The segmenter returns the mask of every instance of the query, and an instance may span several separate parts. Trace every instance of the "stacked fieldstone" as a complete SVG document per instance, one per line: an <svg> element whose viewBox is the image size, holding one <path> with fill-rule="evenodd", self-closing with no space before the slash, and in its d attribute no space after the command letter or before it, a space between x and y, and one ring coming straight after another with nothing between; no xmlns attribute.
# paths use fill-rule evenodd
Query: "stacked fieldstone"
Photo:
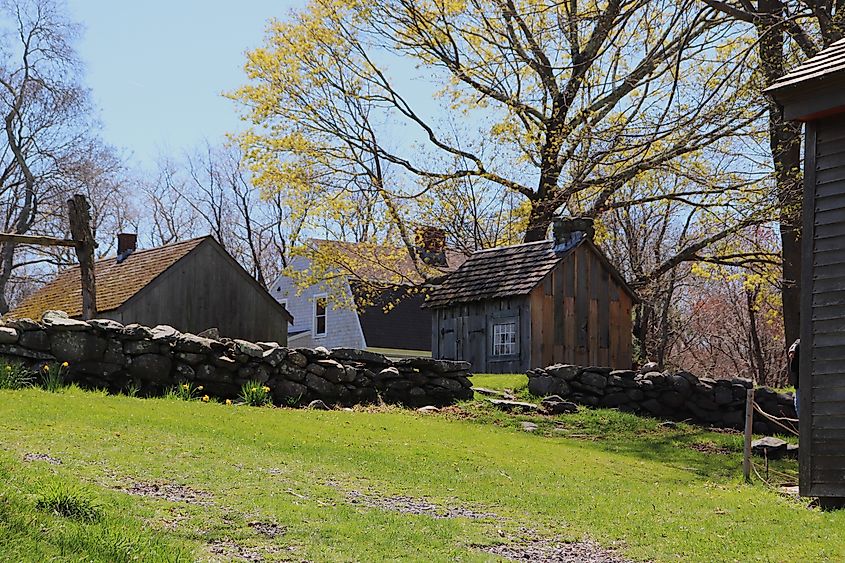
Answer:
<svg viewBox="0 0 845 563"><path fill-rule="evenodd" d="M529 391L538 396L558 395L576 403L592 406L610 407L677 420L688 420L723 428L741 428L744 422L746 391L754 386L752 381L744 378L720 379L699 378L687 372L665 373L654 371L639 373L634 371L595 367L581 367L559 364L529 371ZM779 394L769 388L756 388L754 392L756 401L764 411L778 417L795 418L792 394ZM754 432L769 433L783 431L760 416L755 416Z"/></svg>
<svg viewBox="0 0 845 563"><path fill-rule="evenodd" d="M300 405L315 400L347 406L374 402L381 398L386 402L416 407L427 405L441 406L472 398L468 363L417 358L394 361L379 354L349 349L288 349L274 342L255 343L233 339L213 339L182 333L168 326L147 327L135 324L126 325L110 320L82 321L68 318L63 312L50 311L38 322L29 319L9 320L0 327L0 356L36 367L49 362L69 362L68 379L84 387L104 389L114 392L135 388L144 396L154 396L175 385L190 382L204 387L204 392L222 399L236 399L244 382L255 381L270 387L275 404Z"/></svg>

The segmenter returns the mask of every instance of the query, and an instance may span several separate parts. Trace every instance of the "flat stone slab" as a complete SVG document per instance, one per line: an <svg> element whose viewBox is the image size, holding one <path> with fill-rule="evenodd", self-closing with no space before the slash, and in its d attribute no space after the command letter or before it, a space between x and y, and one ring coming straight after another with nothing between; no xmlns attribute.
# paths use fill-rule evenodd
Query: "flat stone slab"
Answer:
<svg viewBox="0 0 845 563"><path fill-rule="evenodd" d="M482 395L497 397L501 397L504 398L506 394L504 392L481 387L472 387L471 390Z"/></svg>
<svg viewBox="0 0 845 563"><path fill-rule="evenodd" d="M772 437L765 437L752 442L752 452L756 455L768 457L770 459L776 459L781 457L787 453L787 442L781 439Z"/></svg>
<svg viewBox="0 0 845 563"><path fill-rule="evenodd" d="M526 402L502 399L487 399L492 405L501 410L509 412L514 411L528 412L529 411L537 411L539 407L535 404Z"/></svg>

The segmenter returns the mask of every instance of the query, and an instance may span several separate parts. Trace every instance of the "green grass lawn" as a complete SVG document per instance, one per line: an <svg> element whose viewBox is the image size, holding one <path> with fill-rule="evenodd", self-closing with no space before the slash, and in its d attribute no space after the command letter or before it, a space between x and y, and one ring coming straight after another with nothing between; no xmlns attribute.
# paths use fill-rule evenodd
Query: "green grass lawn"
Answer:
<svg viewBox="0 0 845 563"><path fill-rule="evenodd" d="M608 410L592 410L549 418L510 415L493 411L479 401L428 415L391 408L327 411L257 408L172 400L117 397L71 389L56 393L29 389L0 392L0 553L10 561L228 560L262 555L265 560L360 561L397 560L438 561L493 561L495 557L479 549L530 534L576 540L588 537L634 560L675 561L845 561L845 512L821 512L759 483L750 486L740 483L740 437L685 426L665 427L657 421ZM395 509L425 501L439 510L462 509L456 517L440 518ZM85 520L68 516L67 506L93 507L97 518ZM772 465L784 480L795 473L794 461ZM523 432L520 423L531 420L539 425L535 432ZM492 386L487 377L476 376L476 385ZM71 500L54 504L57 496Z"/></svg>

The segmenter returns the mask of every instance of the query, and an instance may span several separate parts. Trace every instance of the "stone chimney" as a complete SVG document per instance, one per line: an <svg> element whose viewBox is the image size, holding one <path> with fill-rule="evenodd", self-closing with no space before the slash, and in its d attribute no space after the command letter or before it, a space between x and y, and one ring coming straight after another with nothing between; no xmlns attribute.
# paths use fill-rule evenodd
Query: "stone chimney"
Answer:
<svg viewBox="0 0 845 563"><path fill-rule="evenodd" d="M123 261L127 257L136 250L137 242L137 234L131 233L119 233L118 236L117 258L119 263Z"/></svg>
<svg viewBox="0 0 845 563"><path fill-rule="evenodd" d="M431 226L420 226L415 233L415 245L419 255L423 262L430 265L439 266L446 266L446 261L445 251L446 243L446 232L442 229Z"/></svg>
<svg viewBox="0 0 845 563"><path fill-rule="evenodd" d="M592 240L595 234L594 221L593 217L555 217L553 221L554 248L556 252L565 252L579 243L585 238Z"/></svg>

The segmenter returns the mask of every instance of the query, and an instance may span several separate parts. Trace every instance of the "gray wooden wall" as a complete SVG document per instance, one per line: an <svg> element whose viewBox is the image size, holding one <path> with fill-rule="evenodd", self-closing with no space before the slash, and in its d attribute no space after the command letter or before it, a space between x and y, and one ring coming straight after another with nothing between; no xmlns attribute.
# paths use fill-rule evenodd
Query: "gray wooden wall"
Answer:
<svg viewBox="0 0 845 563"><path fill-rule="evenodd" d="M195 333L214 327L219 329L221 336L256 341L275 341L283 345L287 344L287 321L278 302L264 290L230 257L212 239L208 239L139 292L118 309L101 315L125 323L138 323L149 326L167 324L181 331Z"/></svg>
<svg viewBox="0 0 845 563"><path fill-rule="evenodd" d="M451 307L432 309L432 357L440 359L456 359L470 362L474 373L521 373L532 367L530 353L531 331L531 312L527 296L482 301L464 304L458 304ZM492 357L492 325L504 319L514 319L517 325L518 354L513 356Z"/></svg>
<svg viewBox="0 0 845 563"><path fill-rule="evenodd" d="M594 252L586 246L581 246L571 255L562 261L527 295L501 299L493 299L432 309L432 352L434 358L470 361L474 373L521 373L529 369L560 363L611 367L628 370L632 364L632 298L613 277ZM519 355L505 357L492 357L492 325L504 319L515 319L518 328Z"/></svg>
<svg viewBox="0 0 845 563"><path fill-rule="evenodd" d="M806 144L802 279L802 350L799 388L801 397L799 418L801 438L800 491L803 496L845 497L845 115L807 123Z"/></svg>

